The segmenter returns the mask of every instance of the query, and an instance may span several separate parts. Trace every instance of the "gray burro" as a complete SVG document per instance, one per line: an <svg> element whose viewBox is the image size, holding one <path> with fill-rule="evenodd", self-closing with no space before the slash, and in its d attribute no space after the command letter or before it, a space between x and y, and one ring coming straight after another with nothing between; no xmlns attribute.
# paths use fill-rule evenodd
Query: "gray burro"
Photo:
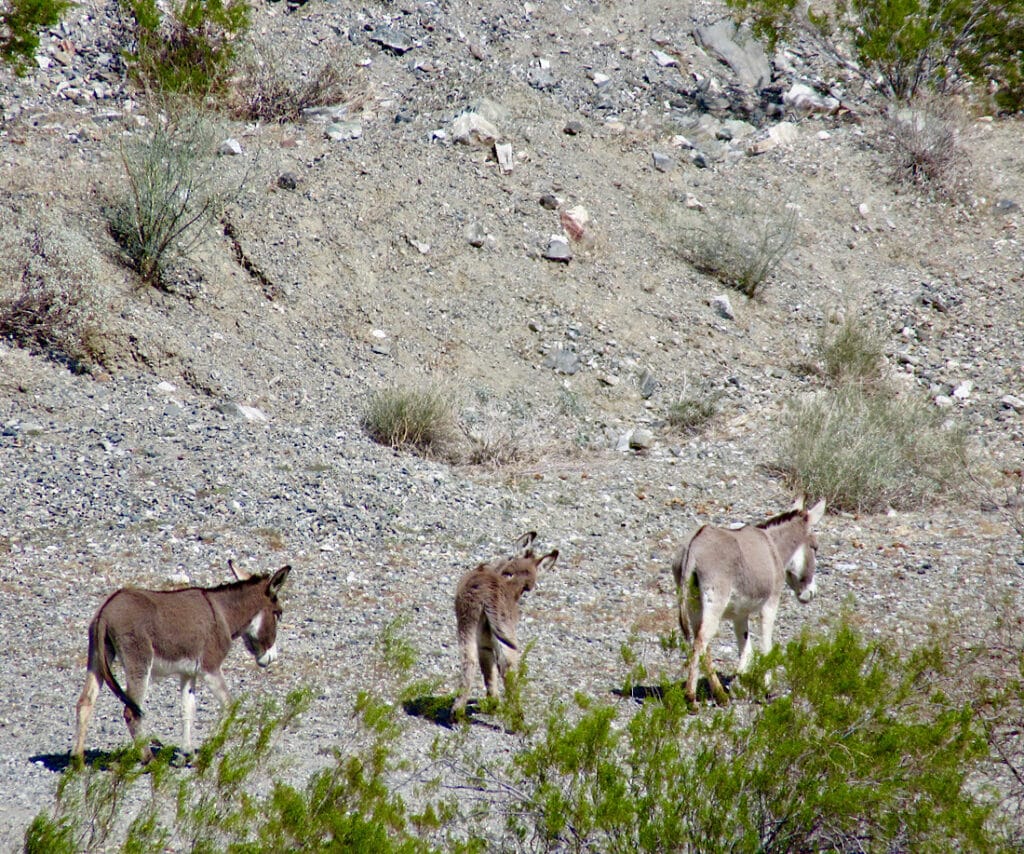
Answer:
<svg viewBox="0 0 1024 854"><path fill-rule="evenodd" d="M180 681L183 723L181 750L191 754L196 682L201 674L223 706L231 699L221 668L233 640L240 636L260 667L266 667L277 658L277 624L283 611L277 597L292 568L286 565L270 575L252 575L237 568L228 561L237 581L210 588L194 587L166 592L126 587L116 591L101 605L89 627L88 671L77 705L77 731L71 757L78 762L83 760L87 728L102 684L106 684L124 705L124 717L133 741L141 738L142 705L151 679L177 675ZM110 670L115 658L122 662L126 683L122 688ZM142 745L143 759L148 762L153 756L148 742Z"/></svg>
<svg viewBox="0 0 1024 854"><path fill-rule="evenodd" d="M724 706L729 700L711 662L709 646L723 618L733 622L739 649L738 673L745 672L751 660L750 617L757 614L761 621L761 644L764 654L771 650L773 629L785 582L803 603L811 602L815 594L815 573L818 542L812 529L825 514L825 501L821 500L808 510L802 495L790 509L754 526L746 525L736 529L725 529L708 525L702 526L678 554L672 565L677 590L679 623L683 636L693 644L684 694L691 705L695 704L699 665L703 663L715 700Z"/></svg>

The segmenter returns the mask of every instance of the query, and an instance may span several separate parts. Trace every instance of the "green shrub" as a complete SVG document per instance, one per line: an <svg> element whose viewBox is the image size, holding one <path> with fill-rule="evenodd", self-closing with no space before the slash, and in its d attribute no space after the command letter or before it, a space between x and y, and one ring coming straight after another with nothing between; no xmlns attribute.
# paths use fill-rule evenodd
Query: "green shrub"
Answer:
<svg viewBox="0 0 1024 854"><path fill-rule="evenodd" d="M6 212L13 218L0 233L0 335L30 351L43 354L78 372L89 366L103 363L105 347L97 294L100 268L84 236L42 210L19 208Z"/></svg>
<svg viewBox="0 0 1024 854"><path fill-rule="evenodd" d="M914 394L899 395L889 388L870 389L858 384L848 383L789 406L780 449L781 464L798 490L826 498L830 507L861 512L920 506L933 499L935 492L952 487L962 479L966 457L965 431L945 425L943 414L927 400Z"/></svg>
<svg viewBox="0 0 1024 854"><path fill-rule="evenodd" d="M793 244L796 232L797 212L793 206L765 207L754 197L739 196L704 212L686 211L682 223L680 246L683 255L697 269L753 298L771 273L776 269Z"/></svg>
<svg viewBox="0 0 1024 854"><path fill-rule="evenodd" d="M871 324L851 309L835 328L826 327L819 340L818 349L825 376L832 384L856 383L875 386L882 381L885 358L881 336Z"/></svg>
<svg viewBox="0 0 1024 854"><path fill-rule="evenodd" d="M132 72L146 88L161 94L183 95L198 100L220 93L225 88L235 56L235 44L249 29L251 11L247 0L188 0L173 4L165 16L156 0L124 0L136 23L136 50L127 57Z"/></svg>
<svg viewBox="0 0 1024 854"><path fill-rule="evenodd" d="M755 33L767 38L771 46L781 39L810 38L824 54L862 76L864 82L888 96L906 100L930 88L944 93L967 81L984 91L991 80L997 84L994 99L999 108L1016 112L1024 103L1024 0L1004 0L992 3L985 0L949 0L940 3L929 0L844 0L833 5L811 5L793 0L726 0L729 7L752 19Z"/></svg>
<svg viewBox="0 0 1024 854"><path fill-rule="evenodd" d="M363 419L363 427L373 439L382 444L400 448L409 448L426 453L441 453L449 448L454 435L453 405L449 395L436 388L411 389L394 387L375 392L371 397Z"/></svg>
<svg viewBox="0 0 1024 854"><path fill-rule="evenodd" d="M687 850L772 852L836 850L998 850L1002 839L985 825L992 811L975 798L967 777L986 754L984 732L975 722L969 706L953 704L931 690L932 675L946 664L940 648L922 647L902 657L884 643L864 640L845 622L829 636L807 633L759 663L761 672L775 665L780 695L745 712L713 710L691 718L679 685L663 684L659 700L649 699L623 728L615 707L578 697L575 717L565 708L551 714L544 737L515 756L515 787L526 796L509 810L508 831L542 851L662 852Z"/></svg>
<svg viewBox="0 0 1024 854"><path fill-rule="evenodd" d="M24 74L39 46L39 31L54 25L67 8L72 5L71 0L2 0L0 7L0 58L12 65L18 74Z"/></svg>
<svg viewBox="0 0 1024 854"><path fill-rule="evenodd" d="M333 760L299 786L280 781L272 750L282 729L296 723L309 705L309 691L292 692L284 703L235 704L187 768L175 767L172 749L162 750L148 767L140 765L137 749L122 751L93 766L65 771L54 808L40 813L25 834L26 854L61 854L85 850L234 852L291 851L471 852L516 850L629 852L704 851L1019 851L1020 827L1013 824L1013 805L997 804L984 776L991 765L987 740L1016 760L1024 696L1024 660L1017 649L1018 677L978 683L960 650L952 657L937 640L900 652L893 644L864 638L843 618L827 632L804 631L798 638L755 661L747 684L763 685L769 669L774 676L771 696L759 689L758 701L690 714L680 684L665 681L634 711L577 694L573 706L554 703L541 734L509 740L509 758L482 760L474 751L468 726L433 747L424 767L397 761L394 748L403 730L395 704L361 691L349 744L334 748ZM399 671L409 663L399 622L383 633L378 655ZM480 798L493 797L502 814L480 813ZM1019 648L1019 622L1010 627L1012 644ZM459 794L437 799L442 785Z"/></svg>
<svg viewBox="0 0 1024 854"><path fill-rule="evenodd" d="M127 181L127 188L111 202L106 211L111 233L124 250L128 262L147 284L162 286L170 264L183 258L205 237L204 229L217 220L228 198L211 166L215 152L215 130L208 120L190 109L175 107L154 120L147 132L132 138L122 145L121 158Z"/></svg>

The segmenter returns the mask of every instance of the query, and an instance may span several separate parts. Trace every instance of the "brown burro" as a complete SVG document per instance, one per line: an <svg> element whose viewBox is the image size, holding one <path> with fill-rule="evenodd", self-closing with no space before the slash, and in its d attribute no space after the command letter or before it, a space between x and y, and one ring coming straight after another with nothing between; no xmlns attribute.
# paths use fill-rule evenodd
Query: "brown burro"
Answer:
<svg viewBox="0 0 1024 854"><path fill-rule="evenodd" d="M133 741L141 737L142 706L151 678L176 676L180 679L183 722L181 750L191 754L196 680L201 674L223 706L231 699L221 668L233 640L240 636L260 667L266 667L277 658L277 629L282 610L277 596L292 567L286 565L270 575L251 575L229 563L237 581L210 588L193 587L168 592L125 587L112 594L99 608L89 627L88 672L77 706L77 726L72 759L82 761L87 728L102 684L106 684L124 705L124 717ZM121 660L126 683L123 689L111 672L111 662ZM153 758L148 742L142 746L142 758L147 762Z"/></svg>
<svg viewBox="0 0 1024 854"><path fill-rule="evenodd" d="M550 570L560 553L556 549L541 557L536 556L531 548L535 534L531 532L516 541L513 557L481 564L464 575L458 583L455 599L456 620L461 662L460 692L453 707L453 714L460 715L465 711L475 672L478 668L482 672L487 695L494 698L498 695L497 678L500 673L502 680L517 666L520 655L516 634L519 617L519 601L523 593L534 588L539 570Z"/></svg>

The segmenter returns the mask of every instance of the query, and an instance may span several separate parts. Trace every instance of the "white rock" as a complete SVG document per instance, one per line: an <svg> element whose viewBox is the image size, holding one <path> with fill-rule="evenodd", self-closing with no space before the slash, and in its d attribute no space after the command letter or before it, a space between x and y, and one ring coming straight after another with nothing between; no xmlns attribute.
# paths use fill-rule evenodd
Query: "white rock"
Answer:
<svg viewBox="0 0 1024 854"><path fill-rule="evenodd" d="M237 156L242 154L243 150L241 145L235 138L228 138L222 142L218 148L218 154L224 156Z"/></svg>
<svg viewBox="0 0 1024 854"><path fill-rule="evenodd" d="M491 145L499 138L499 132L496 126L482 116L476 113L469 112L459 115L454 121L452 127L452 136L455 143L478 145Z"/></svg>

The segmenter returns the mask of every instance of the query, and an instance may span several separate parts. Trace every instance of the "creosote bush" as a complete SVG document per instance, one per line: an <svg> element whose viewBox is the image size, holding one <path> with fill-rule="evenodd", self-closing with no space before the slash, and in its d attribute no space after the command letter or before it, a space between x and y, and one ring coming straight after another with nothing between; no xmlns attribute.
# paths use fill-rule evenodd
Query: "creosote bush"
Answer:
<svg viewBox="0 0 1024 854"><path fill-rule="evenodd" d="M0 59L13 66L16 73L24 75L39 46L39 32L56 24L65 10L73 4L69 0L0 0Z"/></svg>
<svg viewBox="0 0 1024 854"><path fill-rule="evenodd" d="M236 53L236 42L249 29L251 11L247 0L184 0L165 6L154 0L124 0L135 21L136 49L126 57L133 73L147 89L167 95L183 95L197 101L221 94L225 88Z"/></svg>
<svg viewBox="0 0 1024 854"><path fill-rule="evenodd" d="M448 394L436 387L416 388L391 387L372 394L363 418L363 427L373 439L382 444L399 448L410 448L423 453L442 453L449 449L454 436L453 402Z"/></svg>
<svg viewBox="0 0 1024 854"><path fill-rule="evenodd" d="M860 512L921 506L934 499L935 493L956 485L964 475L966 456L966 442L964 429L946 424L944 415L925 398L914 393L898 394L890 388L872 389L857 383L846 383L790 405L780 448L781 464L799 490L827 499L830 507Z"/></svg>
<svg viewBox="0 0 1024 854"><path fill-rule="evenodd" d="M789 0L727 0L727 5L752 21L755 33L767 38L771 46L781 39L809 39L826 56L862 78L865 84L892 98L907 100L926 90L947 93L970 83L981 93L993 86L993 99L1000 110L1019 111L1024 103L1024 0L948 0L939 3L928 0L847 0L833 4L811 4Z"/></svg>
<svg viewBox="0 0 1024 854"><path fill-rule="evenodd" d="M688 211L683 215L679 250L694 267L751 298L755 297L767 279L778 266L792 246L796 235L797 213L795 206L765 206L752 196L740 195L705 211Z"/></svg>
<svg viewBox="0 0 1024 854"><path fill-rule="evenodd" d="M394 749L403 727L398 705L367 691L358 693L352 739L335 747L332 761L301 786L280 781L271 750L283 727L299 725L312 695L308 690L293 692L280 709L271 703L233 707L187 769L173 766L169 748L143 769L134 750L113 755L105 764L64 772L55 806L38 814L25 836L27 854L107 850L474 852L515 850L601 852L720 850L772 852L837 850L1008 851L1021 838L982 772L992 765L989 742L1013 751L1013 729L1024 705L1024 656L1016 650L1019 675L994 685L976 681L937 639L910 650L863 637L844 618L826 632L805 630L797 639L756 660L747 682L760 701L691 714L679 683L665 680L637 709L577 694L574 703L554 702L540 732L508 736L509 757L485 760L473 749L473 726L443 731L428 758L399 763ZM413 669L412 654L397 622L386 630L377 648L387 670L396 675ZM945 688L962 682L975 688L968 696ZM763 689L768 670L774 674L770 696Z"/></svg>
<svg viewBox="0 0 1024 854"><path fill-rule="evenodd" d="M123 143L121 155L127 186L108 204L106 211L110 232L125 252L125 258L145 283L161 287L170 264L183 258L206 236L205 229L217 220L229 197L213 168L216 138L213 125L201 114L180 103L170 104L167 112L157 115L146 130Z"/></svg>

